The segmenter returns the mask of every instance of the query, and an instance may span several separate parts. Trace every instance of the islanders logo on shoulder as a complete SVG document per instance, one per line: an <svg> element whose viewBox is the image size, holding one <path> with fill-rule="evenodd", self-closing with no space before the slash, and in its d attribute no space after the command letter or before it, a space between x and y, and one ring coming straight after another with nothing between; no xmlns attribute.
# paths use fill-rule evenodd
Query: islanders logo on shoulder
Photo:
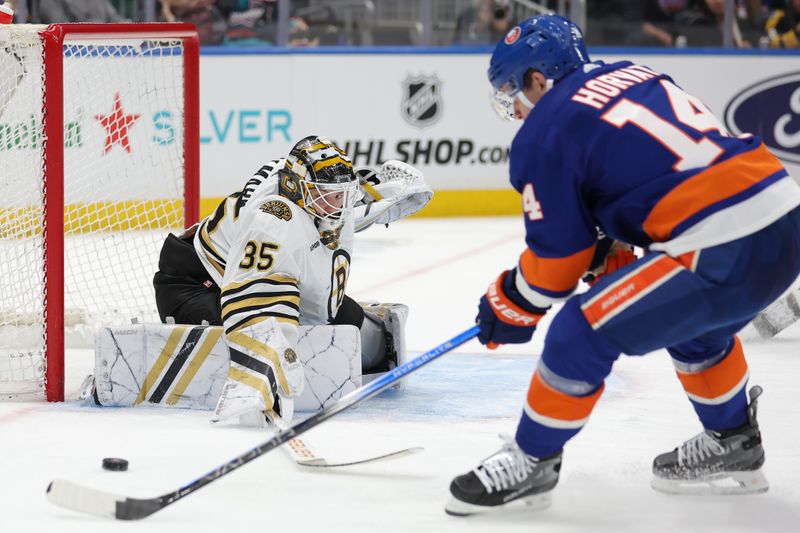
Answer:
<svg viewBox="0 0 800 533"><path fill-rule="evenodd" d="M516 26L507 32L504 40L505 44L510 45L514 44L519 38L521 34L521 30L520 26Z"/></svg>
<svg viewBox="0 0 800 533"><path fill-rule="evenodd" d="M289 207L284 202L277 200L274 200L263 203L259 208L264 213L270 214L278 218L288 221L292 219L292 213Z"/></svg>

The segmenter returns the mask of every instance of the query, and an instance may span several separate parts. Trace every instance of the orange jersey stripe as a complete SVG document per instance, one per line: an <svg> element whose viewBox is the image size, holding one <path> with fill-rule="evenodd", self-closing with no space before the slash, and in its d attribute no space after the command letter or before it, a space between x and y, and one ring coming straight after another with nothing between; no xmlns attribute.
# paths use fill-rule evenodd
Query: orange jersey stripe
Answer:
<svg viewBox="0 0 800 533"><path fill-rule="evenodd" d="M692 251L680 255L676 258L678 262L684 266L688 270L689 270L695 273L700 254L700 251Z"/></svg>
<svg viewBox="0 0 800 533"><path fill-rule="evenodd" d="M737 155L721 163L714 165L686 180L664 196L656 203L643 224L644 231L656 242L668 241L674 228L689 217L707 207L743 191L784 168L780 161L776 158L762 144L755 149Z"/></svg>
<svg viewBox="0 0 800 533"><path fill-rule="evenodd" d="M522 254L519 261L520 270L527 283L536 287L555 292L570 291L576 287L580 279L586 272L591 264L596 244L592 244L589 248L580 251L572 255L562 258L543 258L538 256L530 249L526 249Z"/></svg>
<svg viewBox="0 0 800 533"><path fill-rule="evenodd" d="M734 347L728 355L714 366L695 373L676 371L679 379L685 390L695 401L712 404L721 403L726 400L743 386L748 373L748 368L739 338L735 338Z"/></svg>
<svg viewBox="0 0 800 533"><path fill-rule="evenodd" d="M596 329L685 268L668 255L662 257L645 264L609 286L581 306L589 325Z"/></svg>
<svg viewBox="0 0 800 533"><path fill-rule="evenodd" d="M581 422L588 418L602 393L604 385L591 395L578 397L569 395L556 390L542 380L538 372L534 372L527 398L527 405L536 417L538 422L543 423L540 417L551 419L555 422Z"/></svg>

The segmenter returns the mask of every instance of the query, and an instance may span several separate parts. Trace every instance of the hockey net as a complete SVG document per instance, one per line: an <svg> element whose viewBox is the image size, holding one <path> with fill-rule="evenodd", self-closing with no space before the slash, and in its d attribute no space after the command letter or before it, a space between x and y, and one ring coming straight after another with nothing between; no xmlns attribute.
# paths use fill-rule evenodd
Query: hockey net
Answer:
<svg viewBox="0 0 800 533"><path fill-rule="evenodd" d="M184 25L0 25L0 262L0 398L42 396L55 401L63 399L64 346L89 345L98 325L157 320L152 282L163 237L196 221L198 200L197 173L197 39L192 27Z"/></svg>

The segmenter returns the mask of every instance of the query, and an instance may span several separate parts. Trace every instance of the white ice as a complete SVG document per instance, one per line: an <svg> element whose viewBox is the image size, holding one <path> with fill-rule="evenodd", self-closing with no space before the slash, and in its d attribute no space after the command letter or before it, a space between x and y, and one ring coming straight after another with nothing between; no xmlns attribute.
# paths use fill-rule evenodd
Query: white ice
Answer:
<svg viewBox="0 0 800 533"><path fill-rule="evenodd" d="M67 403L0 403L0 533L107 533L145 526L145 531L179 533L235 533L247 531L330 532L613 532L800 532L800 324L796 324L771 341L745 339L752 381L766 388L760 403L760 418L767 455L765 471L772 485L768 494L747 496L689 497L662 495L649 488L651 458L701 431L665 352L620 359L587 427L566 448L561 478L550 510L457 519L442 512L451 479L500 447L499 432L513 434L546 327L545 321L530 345L505 347L491 353L473 341L414 373L406 393L388 392L330 420L305 434L319 454L338 460L423 445L425 452L396 461L330 470L301 469L280 450L273 451L137 524L85 516L55 507L44 498L49 480L61 478L135 497L152 497L175 489L268 438L257 430L211 428L208 413L149 408L109 409L86 407L74 400L80 380L92 370L91 352L70 351L67 362ZM478 298L499 272L513 266L524 245L521 220L516 218L416 219L367 231L358 237L348 293L357 299L405 302L412 308L407 331L410 351L419 354L472 326ZM125 474L101 470L101 458L111 456L128 458L131 467Z"/></svg>

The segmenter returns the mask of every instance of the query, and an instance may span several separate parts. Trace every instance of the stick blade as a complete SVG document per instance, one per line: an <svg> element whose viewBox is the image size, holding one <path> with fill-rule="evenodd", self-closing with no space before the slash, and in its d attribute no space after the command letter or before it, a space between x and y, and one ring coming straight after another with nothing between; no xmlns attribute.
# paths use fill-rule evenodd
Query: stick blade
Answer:
<svg viewBox="0 0 800 533"><path fill-rule="evenodd" d="M51 482L47 489L47 497L50 502L61 507L86 514L121 520L136 520L145 518L163 507L158 499L135 499L82 486L66 480L57 479Z"/></svg>
<svg viewBox="0 0 800 533"><path fill-rule="evenodd" d="M302 466L310 467L329 468L333 468L351 466L384 461L396 459L422 452L425 449L421 447L413 447L381 455L358 460L342 462L330 462L322 458L317 458L309 460L298 460L297 463Z"/></svg>
<svg viewBox="0 0 800 533"><path fill-rule="evenodd" d="M61 507L86 514L111 518L116 518L117 508L117 503L125 501L124 497L82 486L69 481L57 479L50 483L47 489L47 497L50 502Z"/></svg>

